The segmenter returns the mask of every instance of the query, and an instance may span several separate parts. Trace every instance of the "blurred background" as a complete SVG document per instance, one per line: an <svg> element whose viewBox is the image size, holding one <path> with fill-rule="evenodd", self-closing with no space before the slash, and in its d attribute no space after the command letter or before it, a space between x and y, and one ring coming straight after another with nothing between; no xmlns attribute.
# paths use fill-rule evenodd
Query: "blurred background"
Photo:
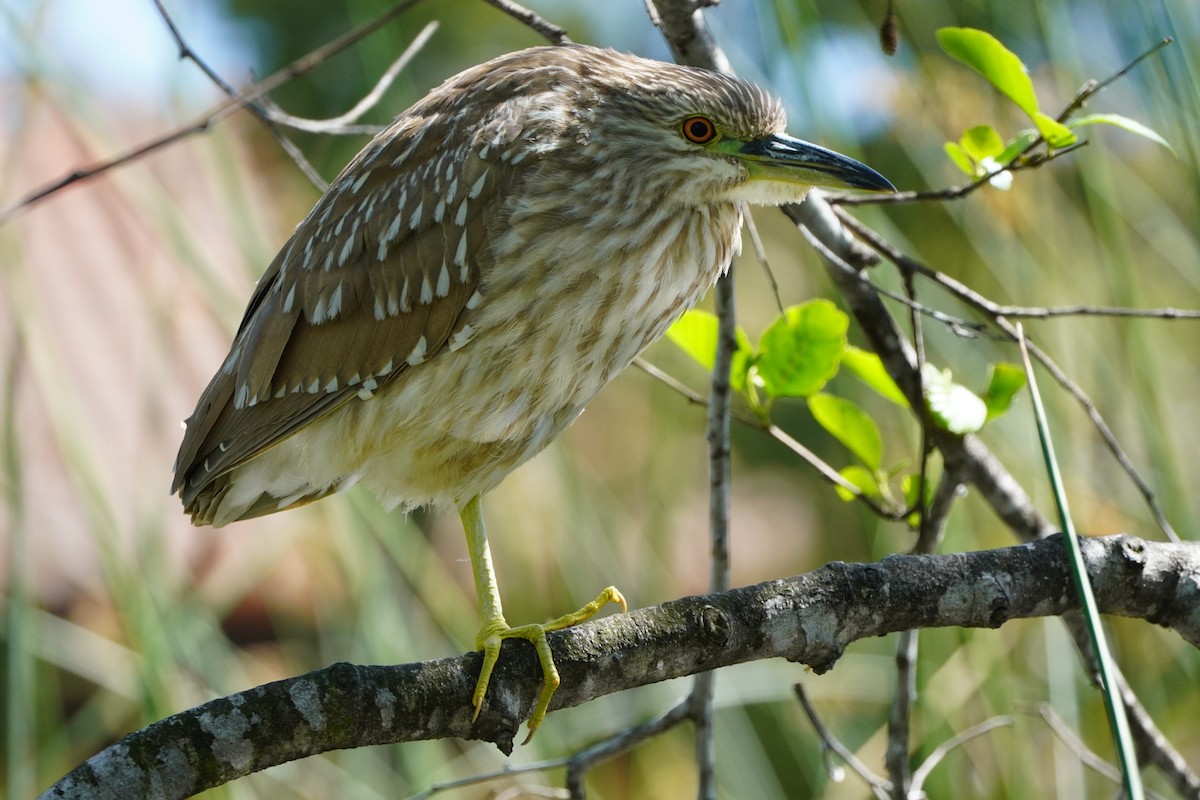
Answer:
<svg viewBox="0 0 1200 800"><path fill-rule="evenodd" d="M399 663L453 655L471 649L477 618L461 528L456 517L388 514L357 490L295 511L214 531L192 528L167 490L181 424L226 350L254 281L319 195L256 121L243 112L205 132L54 196L0 227L0 614L1 796L28 797L125 733L199 702L340 661ZM939 26L975 26L998 36L1028 64L1044 109L1061 109L1087 79L1106 77L1166 35L1176 43L1095 98L1088 110L1121 113L1158 130L1177 153L1116 129L1087 129L1088 148L958 203L862 208L857 215L908 253L1002 303L1200 307L1200 7L1191 0L978 2L900 3L901 51L888 59L877 45L883 0L725 0L707 15L736 70L784 98L792 133L864 160L904 189L937 189L963 181L941 146L983 122L1012 137L1028 123L979 77L942 54L933 36ZM566 435L489 495L489 524L508 618L515 623L548 619L615 583L637 607L705 591L708 575L704 412L637 369L607 387ZM222 96L176 49L149 0L0 0L0 208L78 167L107 159L201 114ZM951 736L998 713L1016 713L1016 722L953 752L929 780L930 797L1080 797L1112 792L1030 712L1045 701L1103 758L1113 757L1099 696L1082 681L1073 649L1056 620L1030 620L992 631L923 632L913 746L919 759ZM819 677L779 660L724 670L717 679L717 769L725 798L865 798L861 782L831 782L790 686L803 680L831 730L880 772L893 678L893 637L856 643L831 673ZM1074 317L1026 325L1095 401L1184 538L1195 539L1200 458L1200 322ZM552 714L535 741L506 761L492 746L451 740L340 752L274 769L205 795L232 798L404 797L445 779L565 754L668 709L691 685L675 681ZM814 569L831 560L873 560L911 547L911 534L843 502L804 465L762 434L734 426L733 579L736 586ZM477 0L427 2L272 97L291 114L330 118L350 108L430 19L442 26L366 121L384 123L453 72L513 49L542 43L528 29ZM383 0L166 0L190 45L235 86L267 74L387 8ZM1041 380L1080 531L1161 537L1142 500L1077 404ZM1153 716L1194 767L1200 767L1200 657L1175 635L1138 621L1112 620L1118 659ZM589 786L594 798L694 796L692 730L684 726L592 771ZM551 2L528 3L579 41L667 59L668 51L637 0ZM814 256L778 212L755 213L785 305L834 294ZM1025 396L983 436L1049 515L1052 509ZM929 325L930 359L981 391L989 362L1018 360L1010 345L961 337ZM887 463L913 468L917 431L907 417L840 376L832 388L869 408L884 426ZM979 500L969 496L953 511L944 551L1011 545L1013 537ZM740 319L753 340L777 313L768 278L749 249L736 265ZM778 423L838 468L851 460L797 402L776 408ZM563 777L551 771L443 793L454 798L542 796ZM329 180L367 139L294 135L306 154ZM707 377L668 342L649 349L648 359L702 391ZM968 310L928 288L921 301L967 317Z"/></svg>

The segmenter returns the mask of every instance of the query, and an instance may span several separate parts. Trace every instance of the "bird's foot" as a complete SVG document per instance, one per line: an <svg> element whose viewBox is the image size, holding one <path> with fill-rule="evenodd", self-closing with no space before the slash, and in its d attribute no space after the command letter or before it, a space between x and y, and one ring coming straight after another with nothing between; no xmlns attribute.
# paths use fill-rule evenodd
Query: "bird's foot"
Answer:
<svg viewBox="0 0 1200 800"><path fill-rule="evenodd" d="M476 636L476 647L484 652L484 662L471 700L474 711L473 719L478 717L504 639L525 639L535 647L543 673L543 687L536 706L528 722L528 734L523 744L530 741L546 715L550 701L560 682L546 636L548 632L560 630L579 624L589 619L609 603L620 604L623 613L627 612L627 604L621 593L610 585L595 600L578 610L547 623L509 627L501 615L485 621Z"/></svg>

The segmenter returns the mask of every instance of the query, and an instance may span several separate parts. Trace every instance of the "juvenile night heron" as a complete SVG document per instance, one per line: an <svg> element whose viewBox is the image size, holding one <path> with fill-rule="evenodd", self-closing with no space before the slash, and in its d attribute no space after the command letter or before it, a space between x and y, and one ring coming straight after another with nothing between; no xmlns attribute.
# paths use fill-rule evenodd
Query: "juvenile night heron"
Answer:
<svg viewBox="0 0 1200 800"><path fill-rule="evenodd" d="M593 396L698 299L725 269L740 245L741 203L772 205L799 200L810 184L892 191L887 179L855 160L784 135L785 118L780 103L752 84L726 76L583 46L539 47L503 56L451 78L400 116L351 161L295 231L257 284L228 355L187 422L173 483L194 523L217 526L298 506L360 483L391 507L455 506L463 521L483 620L475 641L485 660L472 700L477 716L503 639L524 638L537 647L545 682L528 730L535 731L559 682L544 634L585 621L608 602L626 603L612 586L586 607L546 624L509 627L503 616L479 499L569 425Z"/></svg>

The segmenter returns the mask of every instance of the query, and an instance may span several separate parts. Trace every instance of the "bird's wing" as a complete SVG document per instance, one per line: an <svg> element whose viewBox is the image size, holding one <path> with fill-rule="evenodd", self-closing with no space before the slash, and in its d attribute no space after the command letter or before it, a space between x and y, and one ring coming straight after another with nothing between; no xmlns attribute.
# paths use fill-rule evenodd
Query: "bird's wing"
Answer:
<svg viewBox="0 0 1200 800"><path fill-rule="evenodd" d="M447 113L402 117L351 162L298 228L259 281L224 364L211 381L190 418L176 462L172 492L179 491L189 511L195 498L223 475L356 396L366 396L413 365L437 356L447 345L461 318L476 303L485 234L514 179L504 148L518 137L521 127L519 109L504 109L468 133L457 129L460 120ZM456 150L446 140L464 143Z"/></svg>

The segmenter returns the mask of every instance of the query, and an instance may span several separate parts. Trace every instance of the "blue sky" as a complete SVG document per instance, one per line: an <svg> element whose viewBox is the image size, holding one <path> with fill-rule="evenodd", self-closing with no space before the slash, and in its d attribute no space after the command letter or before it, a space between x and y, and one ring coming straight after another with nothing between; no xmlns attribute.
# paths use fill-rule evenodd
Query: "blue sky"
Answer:
<svg viewBox="0 0 1200 800"><path fill-rule="evenodd" d="M196 98L196 108L212 101L215 91L192 64L179 62L173 41L150 0L0 0L0 80L33 74L55 83L65 83L124 102L158 104L171 99ZM235 83L244 83L255 64L251 42L244 29L226 20L221 4L208 0L166 0L166 5L186 39L219 72Z"/></svg>
<svg viewBox="0 0 1200 800"><path fill-rule="evenodd" d="M183 119L199 113L219 99L217 91L193 64L179 61L172 39L150 0L0 0L0 82L35 75L49 84L100 97L107 104L178 114ZM754 0L725 0L709 17L743 77L762 81L781 96L799 122L810 102L806 91L819 85L822 98L837 100L823 105L824 124L837 129L872 131L888 125L889 110L878 102L890 72L870 30L828 29L803 55L803 69L781 52L771 63L764 63L761 12ZM228 81L239 87L249 82L252 71L261 76L281 65L258 65L247 23L230 21L220 0L164 0L187 42ZM668 58L657 32L648 23L631 28L627 17L604 12L596 3L575 5L576 12L590 15L599 43ZM552 16L554 4L532 3ZM803 83L797 83L797 73L806 75Z"/></svg>

